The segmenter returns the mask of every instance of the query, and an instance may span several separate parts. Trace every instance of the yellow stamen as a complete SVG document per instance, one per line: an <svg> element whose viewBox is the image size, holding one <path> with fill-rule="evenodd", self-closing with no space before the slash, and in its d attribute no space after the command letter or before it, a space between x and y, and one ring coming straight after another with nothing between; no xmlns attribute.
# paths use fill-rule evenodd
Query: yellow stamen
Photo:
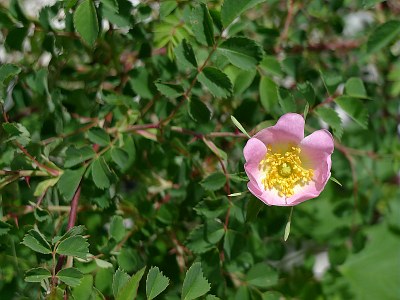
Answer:
<svg viewBox="0 0 400 300"><path fill-rule="evenodd" d="M259 164L259 168L264 174L262 180L265 190L276 189L280 197L290 197L294 195L294 188L297 186L305 186L313 177L314 173L313 169L306 169L302 166L302 162L299 156L301 149L298 147L291 147L285 152L273 152L271 146L268 146L268 150L265 156Z"/></svg>

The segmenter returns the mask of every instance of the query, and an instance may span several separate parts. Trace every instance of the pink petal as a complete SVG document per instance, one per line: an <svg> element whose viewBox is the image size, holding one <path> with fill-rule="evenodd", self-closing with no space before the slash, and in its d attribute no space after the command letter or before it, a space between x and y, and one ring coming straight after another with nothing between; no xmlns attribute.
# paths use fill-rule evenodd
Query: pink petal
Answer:
<svg viewBox="0 0 400 300"><path fill-rule="evenodd" d="M276 191L272 190L263 191L265 190L259 188L254 182L250 181L248 184L248 188L251 193L263 202L268 205L281 206L285 206L287 205L283 197L279 197Z"/></svg>
<svg viewBox="0 0 400 300"><path fill-rule="evenodd" d="M329 131L322 129L324 130L319 130L314 132L310 135L306 137L301 141L300 146L302 150L306 157L313 161L317 163L322 161L326 161L327 156L332 154L334 149L334 141L332 136Z"/></svg>
<svg viewBox="0 0 400 300"><path fill-rule="evenodd" d="M280 118L277 122L275 126L268 127L262 130L252 137L259 139L266 145L272 145L282 143L288 143L288 142L296 144L300 143L304 137L304 126L305 122L303 117L301 115L294 113L287 113Z"/></svg>
<svg viewBox="0 0 400 300"><path fill-rule="evenodd" d="M259 185L261 181L261 173L258 167L260 162L264 157L267 151L265 146L259 139L251 138L247 143L244 149L244 154L246 161L244 168L251 182L253 180L255 185Z"/></svg>

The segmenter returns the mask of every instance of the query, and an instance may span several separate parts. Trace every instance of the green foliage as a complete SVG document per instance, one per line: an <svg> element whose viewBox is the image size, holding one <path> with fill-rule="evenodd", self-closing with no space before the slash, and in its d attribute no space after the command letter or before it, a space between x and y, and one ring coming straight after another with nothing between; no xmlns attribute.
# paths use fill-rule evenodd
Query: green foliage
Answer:
<svg viewBox="0 0 400 300"><path fill-rule="evenodd" d="M52 1L36 13L25 1L0 1L0 206L0 299L207 299L270 300L285 299L396 299L400 265L396 251L399 247L400 217L399 193L400 143L395 136L398 131L400 84L399 20L394 1L278 1L250 0L180 1L78 0ZM286 111L304 115L306 136L322 128L332 132L335 142L330 179L319 196L295 207L292 216L288 208L265 205L248 191L243 149L249 139L262 129L273 125ZM318 272L326 260L330 266Z"/></svg>
<svg viewBox="0 0 400 300"><path fill-rule="evenodd" d="M189 269L186 274L183 284L181 298L183 300L191 300L200 297L205 294L210 290L210 285L206 278L204 277L200 263L194 263Z"/></svg>
<svg viewBox="0 0 400 300"><path fill-rule="evenodd" d="M147 276L146 285L146 291L147 299L150 300L156 297L166 289L169 284L169 280L168 277L164 276L162 272L160 271L158 267L151 267L149 271Z"/></svg>

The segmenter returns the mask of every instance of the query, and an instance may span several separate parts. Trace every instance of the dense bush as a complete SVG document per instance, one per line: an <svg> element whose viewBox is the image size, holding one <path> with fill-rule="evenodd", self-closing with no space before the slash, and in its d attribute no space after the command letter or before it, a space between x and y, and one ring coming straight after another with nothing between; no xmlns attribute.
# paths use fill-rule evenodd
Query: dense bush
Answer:
<svg viewBox="0 0 400 300"><path fill-rule="evenodd" d="M2 115L0 159L0 299L154 299L262 299L400 299L400 200L399 177L400 21L397 1L361 0L306 1L246 0L183 1L73 0L53 1L36 15L28 1L0 1L0 99ZM247 139L263 128L274 125L280 116L295 111L306 118L306 136L323 126L332 132L335 140L335 150L332 156L332 177L319 197L291 208L265 205L248 191L243 152Z"/></svg>

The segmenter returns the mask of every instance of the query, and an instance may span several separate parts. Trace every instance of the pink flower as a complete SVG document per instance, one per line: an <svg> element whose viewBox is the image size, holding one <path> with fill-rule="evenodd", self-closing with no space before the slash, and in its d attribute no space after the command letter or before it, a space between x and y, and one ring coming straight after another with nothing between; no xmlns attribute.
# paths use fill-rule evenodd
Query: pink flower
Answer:
<svg viewBox="0 0 400 300"><path fill-rule="evenodd" d="M324 188L331 174L331 157L334 147L332 135L326 130L319 130L304 138L304 119L301 115L294 113L287 113L281 117L275 125L262 130L249 139L244 149L244 154L246 161L244 168L249 178L248 190L267 205L286 206L293 206L318 196Z"/></svg>

